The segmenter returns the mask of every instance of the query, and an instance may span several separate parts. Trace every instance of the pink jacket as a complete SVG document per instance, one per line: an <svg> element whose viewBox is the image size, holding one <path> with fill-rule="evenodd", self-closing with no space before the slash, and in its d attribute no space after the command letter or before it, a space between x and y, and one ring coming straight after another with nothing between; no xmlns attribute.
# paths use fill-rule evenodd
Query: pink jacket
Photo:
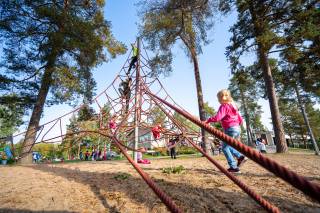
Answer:
<svg viewBox="0 0 320 213"><path fill-rule="evenodd" d="M109 124L109 128L112 129L116 129L117 127L117 125L115 121L114 120L110 120Z"/></svg>
<svg viewBox="0 0 320 213"><path fill-rule="evenodd" d="M237 109L233 104L229 103L224 103L226 104L221 104L218 111L216 115L211 117L206 121L207 123L214 122L218 122L220 121L223 128L225 130L229 128L234 126L238 126L242 124L243 120Z"/></svg>

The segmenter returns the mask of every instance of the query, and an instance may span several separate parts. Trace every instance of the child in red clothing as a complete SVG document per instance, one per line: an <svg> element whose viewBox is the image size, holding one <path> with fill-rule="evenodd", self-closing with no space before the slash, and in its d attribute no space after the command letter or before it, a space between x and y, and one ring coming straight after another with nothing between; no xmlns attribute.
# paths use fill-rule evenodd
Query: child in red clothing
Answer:
<svg viewBox="0 0 320 213"><path fill-rule="evenodd" d="M146 159L142 159L142 152L144 152L147 150L143 147L142 147L138 149L137 156L137 162L143 164L151 164L150 160Z"/></svg>
<svg viewBox="0 0 320 213"><path fill-rule="evenodd" d="M113 116L109 122L109 127L112 133L114 133L117 127L116 121L114 120L116 120L116 116Z"/></svg>
<svg viewBox="0 0 320 213"><path fill-rule="evenodd" d="M223 128L225 133L231 137L238 139L240 138L240 125L242 124L243 120L241 116L238 111L238 110L233 101L229 90L222 90L218 92L217 96L220 103L221 104L218 111L216 115L209 118L205 123L216 122L220 122ZM236 172L234 173L240 172L239 167L248 159L235 149L227 144L228 143L222 142L222 150L227 160L230 167L228 170L230 172ZM236 163L234 157L238 158Z"/></svg>
<svg viewBox="0 0 320 213"><path fill-rule="evenodd" d="M152 128L152 131L151 129L154 139L156 140L160 139L160 134L162 130L161 124L158 124Z"/></svg>

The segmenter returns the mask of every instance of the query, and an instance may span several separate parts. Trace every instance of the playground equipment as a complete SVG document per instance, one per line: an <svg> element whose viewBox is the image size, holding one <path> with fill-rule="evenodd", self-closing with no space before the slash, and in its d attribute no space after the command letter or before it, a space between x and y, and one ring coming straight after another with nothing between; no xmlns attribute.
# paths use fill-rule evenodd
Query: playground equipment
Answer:
<svg viewBox="0 0 320 213"><path fill-rule="evenodd" d="M67 123L67 119L79 111L84 106L81 106L70 112L40 126L35 130L37 134L34 144L30 145L29 150L31 151L33 145L39 143L52 143L61 142L71 137L78 138L78 143L84 138L89 135L98 135L105 138L109 138L111 142L118 148L137 171L149 186L172 212L182 212L179 208L166 193L159 188L145 172L141 169L137 163L137 153L139 145L139 131L143 128L148 128L151 130L161 122L161 135L156 139L173 137L178 135L182 137L200 152L222 172L235 183L244 191L269 212L279 212L279 209L263 198L251 189L206 153L192 140L195 136L201 139L201 134L192 129L177 119L175 115L179 114L187 119L233 147L249 158L303 192L320 203L320 186L310 182L305 178L293 172L267 157L262 155L253 149L226 135L222 132L206 124L186 111L174 101L164 88L159 79L149 77L150 69L148 62L148 56L146 51L141 55L141 45L138 38L137 44L139 51L134 71L129 74L127 71L130 60L129 56L124 65L112 83L94 99L94 105L99 111L99 115L92 119L99 122L99 128L92 130L85 130L66 133L62 128ZM116 124L111 129L109 123L112 118ZM132 150L134 154L133 158L127 154L127 150ZM60 134L54 136L50 135L53 131ZM21 133L13 137L23 136L26 133ZM128 83L123 87L124 82ZM129 137L133 140L129 142ZM105 109L107 105L108 110Z"/></svg>

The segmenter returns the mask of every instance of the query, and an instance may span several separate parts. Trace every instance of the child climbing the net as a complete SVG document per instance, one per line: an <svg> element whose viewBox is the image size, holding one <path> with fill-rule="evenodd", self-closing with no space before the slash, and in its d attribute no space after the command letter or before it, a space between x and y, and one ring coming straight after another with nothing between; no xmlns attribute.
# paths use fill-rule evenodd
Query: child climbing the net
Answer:
<svg viewBox="0 0 320 213"><path fill-rule="evenodd" d="M128 78L120 83L119 88L118 90L121 96L122 100L124 100L125 104L123 108L125 109L124 112L127 113L129 109L129 103L131 95L131 88L130 88L132 83L132 79L133 78L129 77Z"/></svg>
<svg viewBox="0 0 320 213"><path fill-rule="evenodd" d="M143 147L140 148L136 151L138 151L137 154L137 162L143 164L151 164L150 160L146 159L142 159L142 152L146 152L146 149Z"/></svg>
<svg viewBox="0 0 320 213"><path fill-rule="evenodd" d="M133 56L131 57L131 61L129 67L129 68L126 74L129 75L132 68L135 68L135 63L136 63L138 59L138 55L139 51L137 47L134 43L131 44Z"/></svg>
<svg viewBox="0 0 320 213"><path fill-rule="evenodd" d="M154 139L156 140L160 139L161 133L163 129L162 128L161 124L160 123L156 125L151 129Z"/></svg>
<svg viewBox="0 0 320 213"><path fill-rule="evenodd" d="M229 90L220 90L217 95L219 103L221 104L218 111L216 115L209 118L206 123L216 122L220 121L225 133L231 137L238 139L240 138L240 125L242 124L243 120L237 109L236 105L234 103ZM230 172L237 173L241 172L240 171L239 167L248 159L235 149L227 144L228 143L222 142L222 150L227 160L230 167L228 170ZM234 156L237 160L235 162Z"/></svg>
<svg viewBox="0 0 320 213"><path fill-rule="evenodd" d="M114 133L117 127L116 118L115 114L113 117L112 115L112 118L110 120L108 126L109 124L109 129L110 129L112 133Z"/></svg>

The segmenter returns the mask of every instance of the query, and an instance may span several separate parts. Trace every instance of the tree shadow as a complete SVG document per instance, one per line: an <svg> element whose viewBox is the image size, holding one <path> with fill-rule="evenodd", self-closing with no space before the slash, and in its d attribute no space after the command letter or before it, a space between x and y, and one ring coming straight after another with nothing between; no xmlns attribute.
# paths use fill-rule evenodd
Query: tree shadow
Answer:
<svg viewBox="0 0 320 213"><path fill-rule="evenodd" d="M250 177L254 177L269 178L278 178L277 176L271 173L266 173L262 174L247 172L241 173L242 176ZM307 180L312 181L320 181L320 178L316 177L306 176L302 176L305 177Z"/></svg>
<svg viewBox="0 0 320 213"><path fill-rule="evenodd" d="M75 213L72 211L47 211L43 210L39 211L35 211L24 209L14 209L4 208L0 208L0 213Z"/></svg>
<svg viewBox="0 0 320 213"><path fill-rule="evenodd" d="M90 186L92 191L105 207L111 212L117 212L126 211L123 203L119 197L114 203L113 193L123 193L132 201L145 206L151 211L159 212L158 208L166 211L160 200L152 191L142 179L133 176L129 176L124 179L117 179L120 173L109 172L97 173L77 170L60 167L51 167L46 165L32 167L35 169L55 175L83 184ZM207 187L196 187L186 183L169 181L164 179L165 178L158 179L152 178L162 190L167 193L182 210L186 212L262 212L265 210L261 207L247 195L237 190L232 189L226 190L222 187L209 188ZM313 206L293 201L288 197L265 196L266 199L275 204L284 212L320 212L320 206ZM215 175L224 175L220 172L210 170ZM139 212L139 210L131 209L131 212ZM101 193L102 189L108 193ZM144 170L152 170L150 169L144 168ZM200 169L199 171L204 171Z"/></svg>

